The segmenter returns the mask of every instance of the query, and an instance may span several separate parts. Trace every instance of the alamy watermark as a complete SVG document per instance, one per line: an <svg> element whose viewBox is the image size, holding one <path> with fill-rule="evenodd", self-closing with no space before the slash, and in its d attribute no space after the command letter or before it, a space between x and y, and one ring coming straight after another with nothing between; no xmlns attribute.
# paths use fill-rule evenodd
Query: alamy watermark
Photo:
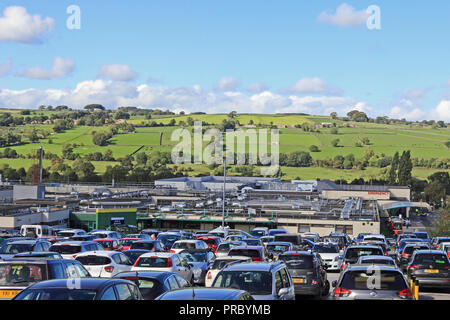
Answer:
<svg viewBox="0 0 450 320"><path fill-rule="evenodd" d="M81 10L79 6L77 5L71 5L67 7L66 13L70 15L67 19L66 21L66 25L69 30L77 30L81 29Z"/></svg>
<svg viewBox="0 0 450 320"><path fill-rule="evenodd" d="M379 6L375 5L370 5L367 9L366 11L369 16L366 22L366 25L369 30L381 30L381 10Z"/></svg>
<svg viewBox="0 0 450 320"><path fill-rule="evenodd" d="M227 129L225 133L216 128L211 128L204 131L202 125L202 121L194 121L193 133L189 130L182 128L173 131L171 137L171 141L180 141L171 151L171 159L174 164L201 164L205 163L209 165L214 164L241 165L261 165L260 171L262 176L272 176L277 174L279 169L279 129L271 129L269 134L269 129L253 129L241 130ZM204 148L203 149L204 142L211 142ZM270 144L270 155L267 149ZM246 146L248 146L248 152L246 152Z"/></svg>

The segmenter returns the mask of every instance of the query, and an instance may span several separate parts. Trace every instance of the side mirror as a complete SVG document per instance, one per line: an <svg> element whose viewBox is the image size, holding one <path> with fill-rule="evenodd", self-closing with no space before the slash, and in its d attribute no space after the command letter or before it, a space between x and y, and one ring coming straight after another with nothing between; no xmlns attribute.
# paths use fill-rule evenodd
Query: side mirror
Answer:
<svg viewBox="0 0 450 320"><path fill-rule="evenodd" d="M193 264L188 262L187 265L189 268L193 268L195 266Z"/></svg>
<svg viewBox="0 0 450 320"><path fill-rule="evenodd" d="M333 288L337 286L337 280L333 280L331 284Z"/></svg>
<svg viewBox="0 0 450 320"><path fill-rule="evenodd" d="M287 288L281 288L278 292L278 296L280 297L285 295L289 293L289 289Z"/></svg>
<svg viewBox="0 0 450 320"><path fill-rule="evenodd" d="M344 252L345 251L341 250L339 252L339 256L343 256Z"/></svg>

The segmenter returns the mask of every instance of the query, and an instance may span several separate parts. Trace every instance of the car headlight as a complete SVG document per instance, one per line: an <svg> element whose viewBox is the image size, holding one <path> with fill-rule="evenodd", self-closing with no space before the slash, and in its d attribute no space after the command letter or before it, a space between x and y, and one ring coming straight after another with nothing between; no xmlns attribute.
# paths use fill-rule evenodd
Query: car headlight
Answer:
<svg viewBox="0 0 450 320"><path fill-rule="evenodd" d="M193 272L194 275L196 276L200 276L202 272L202 270L200 269L195 269Z"/></svg>
<svg viewBox="0 0 450 320"><path fill-rule="evenodd" d="M339 256L336 256L334 259L334 261L338 261L339 260Z"/></svg>

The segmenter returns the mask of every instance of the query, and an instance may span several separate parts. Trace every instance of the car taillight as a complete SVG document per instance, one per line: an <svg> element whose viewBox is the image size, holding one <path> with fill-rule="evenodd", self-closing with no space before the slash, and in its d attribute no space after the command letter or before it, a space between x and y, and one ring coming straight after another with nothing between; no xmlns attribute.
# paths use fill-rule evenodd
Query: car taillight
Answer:
<svg viewBox="0 0 450 320"><path fill-rule="evenodd" d="M106 272L111 273L113 272L114 268L114 266L107 266L104 268Z"/></svg>
<svg viewBox="0 0 450 320"><path fill-rule="evenodd" d="M397 292L397 296L398 295L401 297L405 298L412 297L413 295L412 291L410 291L412 290L408 288Z"/></svg>
<svg viewBox="0 0 450 320"><path fill-rule="evenodd" d="M437 247L435 248L439 248L439 244L434 245Z"/></svg>
<svg viewBox="0 0 450 320"><path fill-rule="evenodd" d="M408 270L418 269L418 266L408 266Z"/></svg>
<svg viewBox="0 0 450 320"><path fill-rule="evenodd" d="M73 258L76 258L77 255L75 255L77 254L73 255Z"/></svg>
<svg viewBox="0 0 450 320"><path fill-rule="evenodd" d="M337 297L346 297L350 295L351 293L352 292L346 289L341 287L337 287L334 292L334 295Z"/></svg>
<svg viewBox="0 0 450 320"><path fill-rule="evenodd" d="M135 262L133 266L136 267L137 266L140 259L140 257L138 257L138 258Z"/></svg>
<svg viewBox="0 0 450 320"><path fill-rule="evenodd" d="M388 256L388 253L386 252L383 254L386 256Z"/></svg>
<svg viewBox="0 0 450 320"><path fill-rule="evenodd" d="M409 256L408 254L404 253L403 254L402 252L401 257L406 258L410 257Z"/></svg>
<svg viewBox="0 0 450 320"><path fill-rule="evenodd" d="M209 280L213 278L212 277L211 272L208 271L207 275L207 279Z"/></svg>
<svg viewBox="0 0 450 320"><path fill-rule="evenodd" d="M168 260L167 263L167 267L172 267L172 259L170 258L166 259Z"/></svg>
<svg viewBox="0 0 450 320"><path fill-rule="evenodd" d="M316 280L312 280L312 284L315 285L319 284L320 283Z"/></svg>
<svg viewBox="0 0 450 320"><path fill-rule="evenodd" d="M344 262L341 267L341 270L345 270L343 269L347 266L346 265Z"/></svg>
<svg viewBox="0 0 450 320"><path fill-rule="evenodd" d="M170 253L177 253L173 250L169 250Z"/></svg>

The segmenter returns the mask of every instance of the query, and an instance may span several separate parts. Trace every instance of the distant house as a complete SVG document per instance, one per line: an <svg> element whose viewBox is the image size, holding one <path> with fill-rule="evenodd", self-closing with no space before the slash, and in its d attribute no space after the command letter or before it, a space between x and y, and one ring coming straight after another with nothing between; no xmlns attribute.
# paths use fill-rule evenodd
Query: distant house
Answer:
<svg viewBox="0 0 450 320"><path fill-rule="evenodd" d="M283 124L279 124L278 123L277 128L287 128L287 126Z"/></svg>

